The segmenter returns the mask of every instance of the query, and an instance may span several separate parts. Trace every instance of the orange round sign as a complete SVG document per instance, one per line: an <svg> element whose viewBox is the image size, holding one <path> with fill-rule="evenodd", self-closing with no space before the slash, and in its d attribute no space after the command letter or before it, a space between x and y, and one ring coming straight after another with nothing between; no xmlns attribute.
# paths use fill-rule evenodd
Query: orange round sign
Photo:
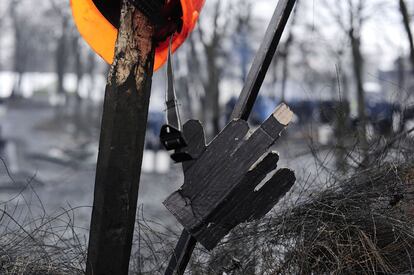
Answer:
<svg viewBox="0 0 414 275"><path fill-rule="evenodd" d="M116 27L105 17L101 11L95 4L98 1L105 1L112 2L107 0L79 0L71 0L71 4L74 20L81 35L96 53L100 55L107 63L111 64L113 60L114 56L115 43L117 38L118 31ZM183 13L183 26L181 32L174 36L172 43L172 50L173 52L180 47L187 38L195 26L201 10L204 4L205 0L181 0L181 2ZM167 58L169 41L166 41L159 44L156 50L154 69L155 70L159 69L165 62ZM115 3L119 6L121 4Z"/></svg>

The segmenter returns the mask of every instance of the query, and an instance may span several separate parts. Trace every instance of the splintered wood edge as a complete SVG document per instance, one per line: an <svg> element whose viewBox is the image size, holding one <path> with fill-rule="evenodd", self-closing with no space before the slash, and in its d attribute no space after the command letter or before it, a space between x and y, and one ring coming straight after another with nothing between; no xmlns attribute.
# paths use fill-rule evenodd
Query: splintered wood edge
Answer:
<svg viewBox="0 0 414 275"><path fill-rule="evenodd" d="M286 104L283 103L278 106L273 114L274 118L281 124L285 126L286 126L292 121L293 117L293 113L290 109Z"/></svg>

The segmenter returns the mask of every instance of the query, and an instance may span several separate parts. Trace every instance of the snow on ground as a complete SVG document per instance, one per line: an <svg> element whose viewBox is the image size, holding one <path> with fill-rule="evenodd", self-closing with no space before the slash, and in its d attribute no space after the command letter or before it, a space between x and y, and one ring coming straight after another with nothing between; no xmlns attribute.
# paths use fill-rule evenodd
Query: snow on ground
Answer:
<svg viewBox="0 0 414 275"><path fill-rule="evenodd" d="M55 73L36 73L32 72L23 74L22 78L21 89L22 95L26 98L33 96L33 94L37 92L49 93L54 92L57 81L57 77ZM90 97L95 100L99 100L103 98L103 92L105 89L106 79L102 74L97 74L90 77L89 75L85 75L81 80L79 88L81 96L85 98L90 94ZM8 71L2 71L0 74L0 97L9 97L11 94L18 74ZM77 79L76 75L72 73L65 74L64 83L64 89L70 93L76 91Z"/></svg>

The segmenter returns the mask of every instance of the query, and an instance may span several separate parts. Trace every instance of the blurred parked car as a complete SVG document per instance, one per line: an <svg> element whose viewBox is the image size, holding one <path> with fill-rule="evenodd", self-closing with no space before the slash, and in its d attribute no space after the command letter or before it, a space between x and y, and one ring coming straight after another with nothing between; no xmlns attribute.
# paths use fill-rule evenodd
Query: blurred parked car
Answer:
<svg viewBox="0 0 414 275"><path fill-rule="evenodd" d="M307 100L292 100L294 101L289 101L288 104L289 106L297 117L298 119L298 123L303 124L310 122L313 118L316 110L317 108L317 104L315 101Z"/></svg>
<svg viewBox="0 0 414 275"><path fill-rule="evenodd" d="M165 124L165 113L160 111L152 111L149 113L147 126L146 141L146 149L148 150L157 151L161 149L161 145L159 136L161 127Z"/></svg>

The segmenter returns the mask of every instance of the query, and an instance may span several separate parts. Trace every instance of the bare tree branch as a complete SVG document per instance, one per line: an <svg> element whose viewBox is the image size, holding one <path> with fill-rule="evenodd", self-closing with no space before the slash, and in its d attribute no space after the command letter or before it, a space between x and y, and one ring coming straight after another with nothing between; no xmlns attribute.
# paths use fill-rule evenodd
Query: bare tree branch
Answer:
<svg viewBox="0 0 414 275"><path fill-rule="evenodd" d="M399 0L399 4L400 10L402 16L404 28L406 33L410 48L410 60L412 67L413 73L414 71L414 40L413 35L410 24L411 20L410 16L408 12L407 6L404 0Z"/></svg>

